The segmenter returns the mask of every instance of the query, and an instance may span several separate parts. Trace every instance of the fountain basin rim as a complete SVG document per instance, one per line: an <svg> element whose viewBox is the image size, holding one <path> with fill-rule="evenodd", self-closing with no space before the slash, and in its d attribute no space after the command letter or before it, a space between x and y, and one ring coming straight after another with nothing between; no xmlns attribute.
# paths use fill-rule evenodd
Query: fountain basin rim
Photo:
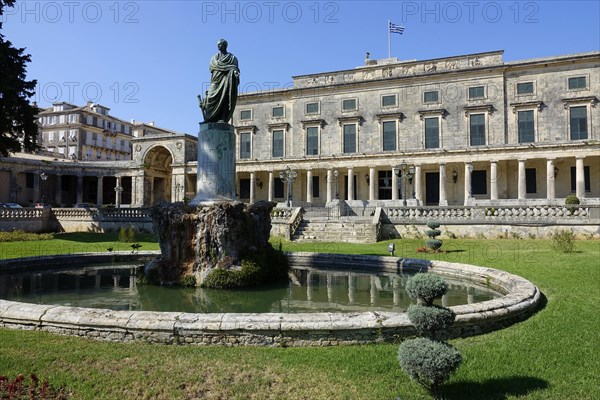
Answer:
<svg viewBox="0 0 600 400"><path fill-rule="evenodd" d="M198 314L179 312L119 311L50 305L41 305L0 300L0 327L31 330L40 330L112 341L129 341L136 340L169 344L291 346L315 346L393 341L416 334L406 313L388 312L320 313L222 313ZM524 278L496 269L465 264L384 256L375 256L295 252L287 254L292 266L321 266L333 264L360 267L370 265L373 272L430 272L479 284L488 284L506 293L503 297L478 303L450 307L458 315L448 337L466 337L499 329L525 319L536 310L541 297L539 289ZM40 262L47 269L49 261L64 266L68 261L81 264L82 260L98 262L111 261L115 256L135 258L154 257L160 255L159 251L141 251L136 254L130 252L86 253L0 260L0 270L24 269L23 264Z"/></svg>

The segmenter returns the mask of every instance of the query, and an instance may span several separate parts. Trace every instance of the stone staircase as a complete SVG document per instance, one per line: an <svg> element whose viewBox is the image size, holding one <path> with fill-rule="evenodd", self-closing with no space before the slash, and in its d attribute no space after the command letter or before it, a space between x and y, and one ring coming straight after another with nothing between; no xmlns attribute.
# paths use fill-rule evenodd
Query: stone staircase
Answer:
<svg viewBox="0 0 600 400"><path fill-rule="evenodd" d="M291 240L298 241L339 242L368 243L376 242L376 231L375 227L370 220L362 219L352 219L348 218L338 219L314 218L308 219L304 218L301 222Z"/></svg>

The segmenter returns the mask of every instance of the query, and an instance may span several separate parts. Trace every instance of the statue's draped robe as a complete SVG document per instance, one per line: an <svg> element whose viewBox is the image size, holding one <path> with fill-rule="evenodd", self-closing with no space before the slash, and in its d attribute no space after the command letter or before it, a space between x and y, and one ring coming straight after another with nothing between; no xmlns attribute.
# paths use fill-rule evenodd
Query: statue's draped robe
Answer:
<svg viewBox="0 0 600 400"><path fill-rule="evenodd" d="M203 102L203 110L205 122L213 122L222 121L227 122L232 118L236 103L237 97L237 89L239 82L239 71L237 58L233 54L229 53L225 54L217 53L210 61L209 69L211 73L211 84L209 89Z"/></svg>

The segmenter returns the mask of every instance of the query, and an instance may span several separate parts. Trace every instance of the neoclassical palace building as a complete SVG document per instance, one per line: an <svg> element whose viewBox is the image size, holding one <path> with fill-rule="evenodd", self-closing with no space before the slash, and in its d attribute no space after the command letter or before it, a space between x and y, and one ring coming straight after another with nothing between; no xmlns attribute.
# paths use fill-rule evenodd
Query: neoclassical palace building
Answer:
<svg viewBox="0 0 600 400"><path fill-rule="evenodd" d="M376 202L406 199L408 205L471 205L563 203L566 196L574 192L586 204L598 204L600 196L600 114L597 105L600 94L600 53L596 52L503 63L501 51L419 61L377 60L367 59L364 66L352 69L294 77L293 87L289 89L240 95L234 121L237 134L239 197L250 201L265 199L283 202L288 198L287 182L293 179L291 194L294 205L323 206L335 200Z"/></svg>
<svg viewBox="0 0 600 400"><path fill-rule="evenodd" d="M600 204L600 106L600 51L504 63L500 51L419 61L377 60L366 58L365 65L352 69L294 77L293 88L240 94L233 122L236 130L238 198L244 201L269 200L304 207L321 207L343 201L347 204L378 205L441 206L533 204L563 204L565 196L575 193L584 204ZM52 204L67 206L82 202L134 207L148 206L162 200L177 201L194 197L197 177L197 138L147 124L123 121L110 115L108 108L93 103L81 107L59 102L40 114L43 156L17 154L0 160L0 202L34 203L41 200Z"/></svg>

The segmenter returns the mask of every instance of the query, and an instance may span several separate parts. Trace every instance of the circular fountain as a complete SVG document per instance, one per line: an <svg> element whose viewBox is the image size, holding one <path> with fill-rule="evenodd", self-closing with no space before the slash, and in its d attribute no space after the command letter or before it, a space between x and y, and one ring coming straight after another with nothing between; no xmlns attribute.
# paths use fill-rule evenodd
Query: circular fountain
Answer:
<svg viewBox="0 0 600 400"><path fill-rule="evenodd" d="M46 331L112 341L146 341L154 343L241 346L245 345L268 346L320 346L394 341L415 333L405 313L392 310L359 312L239 313L204 313L139 311L122 311L28 303L0 300L0 326L7 328ZM449 279L495 290L501 295L494 299L477 303L459 305L451 307L458 317L448 337L461 337L474 335L502 328L524 319L534 312L540 300L540 293L536 286L523 278L495 269L448 262L373 256L308 253L289 253L291 267L306 268L356 268L377 273L385 272L403 274L426 272L439 274ZM0 261L0 271L31 270L56 267L78 266L119 261L125 258L137 262L156 256L157 252L141 252L137 255L113 254L90 254L62 255Z"/></svg>

